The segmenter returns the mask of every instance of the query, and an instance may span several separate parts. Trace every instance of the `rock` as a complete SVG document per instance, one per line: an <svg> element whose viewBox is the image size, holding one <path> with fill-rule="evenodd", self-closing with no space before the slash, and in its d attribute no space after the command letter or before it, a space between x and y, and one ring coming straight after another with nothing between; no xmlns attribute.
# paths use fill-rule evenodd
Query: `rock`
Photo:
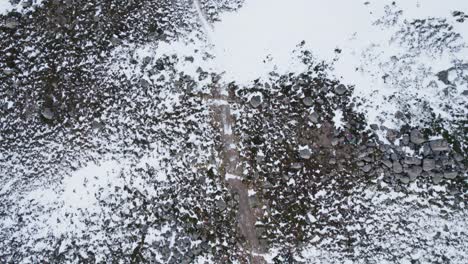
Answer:
<svg viewBox="0 0 468 264"><path fill-rule="evenodd" d="M427 143L423 145L423 156L428 156L432 154L432 151L429 144Z"/></svg>
<svg viewBox="0 0 468 264"><path fill-rule="evenodd" d="M372 166L370 165L365 165L365 166L361 168L363 172L364 171L366 173L370 172L372 170Z"/></svg>
<svg viewBox="0 0 468 264"><path fill-rule="evenodd" d="M309 120L314 123L318 123L319 121L319 115L315 112L311 113L309 116Z"/></svg>
<svg viewBox="0 0 468 264"><path fill-rule="evenodd" d="M52 110L49 108L44 108L41 113L44 118L51 120L54 118L54 114Z"/></svg>
<svg viewBox="0 0 468 264"><path fill-rule="evenodd" d="M305 97L303 100L304 105L309 107L310 106L314 105L313 104L313 99L310 97Z"/></svg>
<svg viewBox="0 0 468 264"><path fill-rule="evenodd" d="M386 134L386 138L391 142L393 143L398 136L398 131L392 129L388 129Z"/></svg>
<svg viewBox="0 0 468 264"><path fill-rule="evenodd" d="M464 159L463 155L456 153L453 157L455 161L460 162L462 162Z"/></svg>
<svg viewBox="0 0 468 264"><path fill-rule="evenodd" d="M18 27L20 24L17 20L11 19L10 19L6 21L3 26L10 29L14 29Z"/></svg>
<svg viewBox="0 0 468 264"><path fill-rule="evenodd" d="M3 68L3 73L6 75L10 75L14 73L14 70L10 68L5 68L4 70Z"/></svg>
<svg viewBox="0 0 468 264"><path fill-rule="evenodd" d="M259 107L262 103L263 99L261 95L253 95L250 99L250 103L252 107L256 108Z"/></svg>
<svg viewBox="0 0 468 264"><path fill-rule="evenodd" d="M310 158L312 154L311 150L306 146L307 147L300 147L299 150L299 156L303 159L310 159Z"/></svg>
<svg viewBox="0 0 468 264"><path fill-rule="evenodd" d="M404 184L408 184L409 183L411 179L409 177L405 176L401 176L400 178L399 176L399 180Z"/></svg>
<svg viewBox="0 0 468 264"><path fill-rule="evenodd" d="M365 162L362 161L358 161L356 164L357 166L362 167L365 165Z"/></svg>
<svg viewBox="0 0 468 264"><path fill-rule="evenodd" d="M423 135L419 130L415 129L413 129L410 134L410 141L415 144L418 145L424 143L426 141Z"/></svg>
<svg viewBox="0 0 468 264"><path fill-rule="evenodd" d="M405 146L409 144L410 140L410 136L408 134L404 134L402 137L402 145L406 145Z"/></svg>
<svg viewBox="0 0 468 264"><path fill-rule="evenodd" d="M303 164L299 162L295 162L291 164L290 167L291 168L297 170L301 169L303 166Z"/></svg>
<svg viewBox="0 0 468 264"><path fill-rule="evenodd" d="M399 161L394 161L393 164L393 170L395 173L399 173L403 172L403 168Z"/></svg>
<svg viewBox="0 0 468 264"><path fill-rule="evenodd" d="M370 124L370 128L374 130L378 130L379 128L380 127L376 124Z"/></svg>
<svg viewBox="0 0 468 264"><path fill-rule="evenodd" d="M393 165L391 161L389 160L383 160L381 161L386 167L391 168L392 168Z"/></svg>
<svg viewBox="0 0 468 264"><path fill-rule="evenodd" d="M345 85L341 84L339 85L335 88L335 93L339 95L342 95L346 93L347 91L347 89Z"/></svg>
<svg viewBox="0 0 468 264"><path fill-rule="evenodd" d="M443 175L440 173L434 173L432 176L432 180L435 184L439 184L442 180L443 179Z"/></svg>
<svg viewBox="0 0 468 264"><path fill-rule="evenodd" d="M434 140L429 142L431 147L432 151L449 151L450 149L448 142L442 139L437 139L439 140Z"/></svg>
<svg viewBox="0 0 468 264"><path fill-rule="evenodd" d="M430 171L436 168L435 161L434 159L424 159L423 162L423 170L426 171Z"/></svg>
<svg viewBox="0 0 468 264"><path fill-rule="evenodd" d="M444 172L443 176L445 177L443 178L450 179L454 179L458 176L458 172Z"/></svg>
<svg viewBox="0 0 468 264"><path fill-rule="evenodd" d="M336 159L335 158L331 158L329 161L329 164L332 165L336 164Z"/></svg>
<svg viewBox="0 0 468 264"><path fill-rule="evenodd" d="M418 166L412 166L406 169L407 176L408 175L412 181L416 179L419 175L420 176L423 170L422 167Z"/></svg>
<svg viewBox="0 0 468 264"><path fill-rule="evenodd" d="M220 199L221 200L217 200L216 202L216 205L219 211L224 211L226 208L227 207L226 202Z"/></svg>
<svg viewBox="0 0 468 264"><path fill-rule="evenodd" d="M420 158L412 157L405 157L404 159L404 163L410 165L421 165L421 160Z"/></svg>

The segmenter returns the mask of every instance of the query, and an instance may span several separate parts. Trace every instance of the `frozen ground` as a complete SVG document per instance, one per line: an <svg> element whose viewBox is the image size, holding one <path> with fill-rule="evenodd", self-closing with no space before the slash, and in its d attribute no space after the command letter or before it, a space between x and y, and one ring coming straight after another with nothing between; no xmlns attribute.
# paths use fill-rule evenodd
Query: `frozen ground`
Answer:
<svg viewBox="0 0 468 264"><path fill-rule="evenodd" d="M466 126L468 111L468 4L463 1L363 1L267 0L133 1L123 4L118 1L0 1L0 199L0 263L55 262L184 263L465 263L468 252Z"/></svg>

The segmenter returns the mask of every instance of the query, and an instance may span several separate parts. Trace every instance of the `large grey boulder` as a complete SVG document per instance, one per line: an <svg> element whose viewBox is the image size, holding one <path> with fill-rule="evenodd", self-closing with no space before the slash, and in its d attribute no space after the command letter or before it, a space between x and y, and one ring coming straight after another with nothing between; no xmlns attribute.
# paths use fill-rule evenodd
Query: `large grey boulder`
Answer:
<svg viewBox="0 0 468 264"><path fill-rule="evenodd" d="M52 110L49 108L44 108L41 113L43 117L49 120L52 120L54 118L54 114Z"/></svg>
<svg viewBox="0 0 468 264"><path fill-rule="evenodd" d="M307 147L301 147L299 150L299 156L303 159L310 159L310 158L312 154L311 150Z"/></svg>
<svg viewBox="0 0 468 264"><path fill-rule="evenodd" d="M314 105L313 104L313 99L310 97L305 97L303 100L304 105L309 107L310 106Z"/></svg>
<svg viewBox="0 0 468 264"><path fill-rule="evenodd" d="M423 162L423 170L426 171L430 171L436 168L435 160L433 159L424 159Z"/></svg>
<svg viewBox="0 0 468 264"><path fill-rule="evenodd" d="M450 179L454 179L458 176L458 172L444 172L443 176L445 177L443 178Z"/></svg>
<svg viewBox="0 0 468 264"><path fill-rule="evenodd" d="M449 151L450 149L450 147L447 141L443 139L440 139L436 140L430 141L430 146L433 152L434 151Z"/></svg>
<svg viewBox="0 0 468 264"><path fill-rule="evenodd" d="M412 166L406 169L406 171L407 174L410 178L413 181L418 177L420 176L423 170L422 167L418 166Z"/></svg>
<svg viewBox="0 0 468 264"><path fill-rule="evenodd" d="M347 89L345 85L341 84L339 85L335 88L335 93L339 95L342 95L346 93L347 91Z"/></svg>
<svg viewBox="0 0 468 264"><path fill-rule="evenodd" d="M393 171L396 173L401 173L403 172L403 168L399 161L394 161L393 164Z"/></svg>
<svg viewBox="0 0 468 264"><path fill-rule="evenodd" d="M250 103L252 107L256 108L259 107L262 103L263 99L261 95L253 95L250 99Z"/></svg>
<svg viewBox="0 0 468 264"><path fill-rule="evenodd" d="M426 141L423 135L419 130L415 129L413 129L410 134L410 141L413 143L418 145L424 143Z"/></svg>

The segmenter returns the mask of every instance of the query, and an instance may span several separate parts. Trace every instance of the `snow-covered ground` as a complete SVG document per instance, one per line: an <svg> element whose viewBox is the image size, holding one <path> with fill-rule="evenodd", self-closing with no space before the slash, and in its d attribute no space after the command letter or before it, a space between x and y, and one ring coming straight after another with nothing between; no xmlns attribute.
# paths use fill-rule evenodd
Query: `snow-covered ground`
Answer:
<svg viewBox="0 0 468 264"><path fill-rule="evenodd" d="M64 262L121 260L162 263L221 263L249 261L247 247L238 232L239 195L228 189L224 180L243 181L248 187L249 203L262 205L249 208L258 219L264 217L271 220L257 229L279 237L262 253L267 262L302 261L306 263L416 263L465 262L468 251L466 196L466 153L461 153L461 161L452 150L431 151L432 146L401 142L410 134L406 129L391 144L389 128L399 131L403 126L429 128L435 123L460 141L462 152L466 143L462 133L466 129L468 76L468 1L409 0L389 1L248 0L236 11L238 1L195 0L187 2L163 1L154 17L160 16L155 27L165 29L127 36L125 30L145 28L138 21L121 25L115 34L101 42L113 44L69 63L85 67L76 82L51 70L59 80L88 88L80 80L82 74L90 74L90 90L78 90L86 103L77 105L77 113L57 117L68 98L59 92L49 96L50 86L60 86L41 75L43 69L48 75L50 47L41 45L55 39L55 31L30 36L40 44L31 43L24 51L39 50L47 63L19 69L25 62L11 44L6 44L0 77L6 80L0 88L1 129L5 134L15 130L14 149L1 148L0 195L4 201L0 218L0 261L30 263L54 258ZM289 213L289 201L303 203L301 184L310 184L308 214L294 213L311 233L297 235L309 239L290 249L291 241L278 248L291 234L278 234L279 230L296 230ZM224 167L221 130L237 139L227 146L241 153L244 175L230 174ZM422 161L403 163L409 158L436 160L438 177L453 169L455 178L448 176L440 186L432 184L429 172L420 179ZM29 84L26 98L36 100L35 116L29 124L23 120L23 106L11 88ZM42 1L21 1L15 6L7 0L0 0L0 15L16 10L22 13L41 7ZM0 22L10 40L17 44L14 32L20 23L13 19ZM230 105L233 123L216 123L216 111ZM80 50L98 45L93 33L88 42L77 41ZM21 25L21 34L29 45L28 27L35 33L34 25ZM418 181L410 180L405 174L413 167L419 168ZM57 114L50 116L41 108L49 100ZM357 122L372 128L380 141L374 140ZM99 7L89 21L101 21ZM390 173L396 180L389 183L382 179ZM212 93L217 90L228 99L221 100ZM96 28L106 30L107 20ZM441 131L433 131L436 137L442 140ZM310 66L325 65L315 72ZM338 83L344 84L342 93L337 90ZM74 52L62 56L73 58Z"/></svg>

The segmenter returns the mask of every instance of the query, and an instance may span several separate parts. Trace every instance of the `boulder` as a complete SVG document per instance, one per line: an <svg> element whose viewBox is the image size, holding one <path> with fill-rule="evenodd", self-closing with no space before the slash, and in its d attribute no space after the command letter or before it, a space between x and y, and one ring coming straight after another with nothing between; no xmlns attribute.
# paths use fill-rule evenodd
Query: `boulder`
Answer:
<svg viewBox="0 0 468 264"><path fill-rule="evenodd" d="M256 108L259 107L262 103L263 99L261 95L253 95L250 99L250 103L252 107Z"/></svg>
<svg viewBox="0 0 468 264"><path fill-rule="evenodd" d="M415 129L413 129L410 134L410 141L415 144L418 145L424 143L426 141L423 135L419 130Z"/></svg>
<svg viewBox="0 0 468 264"><path fill-rule="evenodd" d="M314 101L313 100L311 97L305 97L303 100L304 105L309 107L312 106Z"/></svg>
<svg viewBox="0 0 468 264"><path fill-rule="evenodd" d="M366 173L370 172L372 170L372 166L370 165L366 165L361 168L363 172L364 171Z"/></svg>
<svg viewBox="0 0 468 264"><path fill-rule="evenodd" d="M399 161L394 161L393 164L393 171L396 173L401 173L403 172L403 168Z"/></svg>
<svg viewBox="0 0 468 264"><path fill-rule="evenodd" d="M404 163L410 165L420 165L421 163L421 159L416 157L405 157L404 159Z"/></svg>
<svg viewBox="0 0 468 264"><path fill-rule="evenodd" d="M450 147L447 141L442 139L440 139L436 140L430 141L430 146L433 152L434 151L449 151L450 149Z"/></svg>
<svg viewBox="0 0 468 264"><path fill-rule="evenodd" d="M447 179L454 179L458 176L458 172L444 172L443 177Z"/></svg>
<svg viewBox="0 0 468 264"><path fill-rule="evenodd" d="M303 159L310 159L310 158L312 154L311 150L307 147L300 147L299 150L299 156Z"/></svg>
<svg viewBox="0 0 468 264"><path fill-rule="evenodd" d="M339 95L342 95L346 93L347 91L347 89L345 85L341 84L339 85L335 88L335 93Z"/></svg>
<svg viewBox="0 0 468 264"><path fill-rule="evenodd" d="M423 170L426 171L430 171L436 168L435 160L433 159L424 159L423 162Z"/></svg>
<svg viewBox="0 0 468 264"><path fill-rule="evenodd" d="M422 167L418 166L411 166L405 170L408 176L409 176L412 181L416 179L419 175L420 176L423 170Z"/></svg>
<svg viewBox="0 0 468 264"><path fill-rule="evenodd" d="M315 112L311 113L309 116L309 120L314 123L318 123L319 121L319 115Z"/></svg>
<svg viewBox="0 0 468 264"><path fill-rule="evenodd" d="M52 110L49 108L44 108L41 113L43 117L49 120L52 120L54 118L54 114Z"/></svg>

